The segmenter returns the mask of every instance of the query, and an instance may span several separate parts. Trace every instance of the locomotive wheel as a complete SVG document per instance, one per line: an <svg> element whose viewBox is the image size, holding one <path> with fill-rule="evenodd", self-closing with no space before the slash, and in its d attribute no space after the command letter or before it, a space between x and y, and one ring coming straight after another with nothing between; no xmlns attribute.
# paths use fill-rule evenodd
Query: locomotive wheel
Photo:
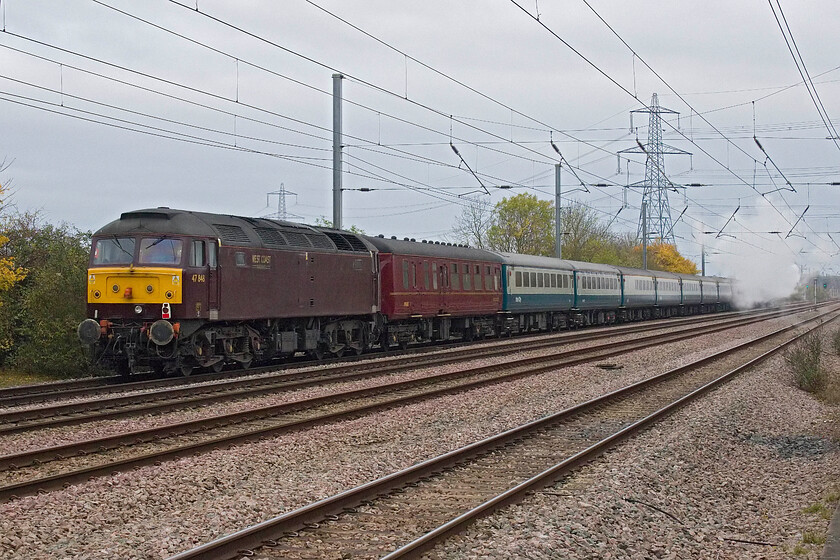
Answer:
<svg viewBox="0 0 840 560"><path fill-rule="evenodd" d="M210 366L212 371L215 373L219 373L223 370L225 363L224 365L224 360L220 360L211 366Z"/></svg>
<svg viewBox="0 0 840 560"><path fill-rule="evenodd" d="M194 370L194 366L182 365L179 369L182 376L187 377L189 377L193 371Z"/></svg>

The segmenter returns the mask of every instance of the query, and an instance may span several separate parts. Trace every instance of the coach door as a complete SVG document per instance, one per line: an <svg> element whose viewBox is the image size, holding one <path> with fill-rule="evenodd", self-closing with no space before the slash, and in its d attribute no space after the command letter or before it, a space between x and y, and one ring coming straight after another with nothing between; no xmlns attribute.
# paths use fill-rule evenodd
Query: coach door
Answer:
<svg viewBox="0 0 840 560"><path fill-rule="evenodd" d="M449 282L449 276L448 265L445 263L437 263L434 265L437 269L433 277L433 289L435 289L437 293L438 303L438 313L448 313L446 296L448 292Z"/></svg>

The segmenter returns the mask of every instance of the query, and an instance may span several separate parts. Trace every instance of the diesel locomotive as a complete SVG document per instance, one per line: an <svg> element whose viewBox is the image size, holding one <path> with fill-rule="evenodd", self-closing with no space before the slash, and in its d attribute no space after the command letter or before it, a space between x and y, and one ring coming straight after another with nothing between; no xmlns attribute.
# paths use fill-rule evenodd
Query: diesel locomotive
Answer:
<svg viewBox="0 0 840 560"><path fill-rule="evenodd" d="M220 370L226 363L244 366L305 352L316 358L429 341L466 340L482 337L725 310L731 306L731 284L726 278L702 277L487 251L452 244L370 236L283 221L160 208L129 211L93 234L87 285L88 318L79 325L78 336L99 362L124 374L143 369L186 374L197 368Z"/></svg>

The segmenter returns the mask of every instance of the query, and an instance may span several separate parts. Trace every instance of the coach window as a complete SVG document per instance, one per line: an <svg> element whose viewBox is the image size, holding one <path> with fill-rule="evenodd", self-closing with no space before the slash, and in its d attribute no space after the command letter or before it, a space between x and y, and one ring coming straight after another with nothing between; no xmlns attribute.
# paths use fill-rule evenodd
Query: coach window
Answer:
<svg viewBox="0 0 840 560"><path fill-rule="evenodd" d="M416 263L412 262L411 265L411 287L413 288L417 288L417 278Z"/></svg>
<svg viewBox="0 0 840 560"><path fill-rule="evenodd" d="M484 287L486 291L490 291L492 287L491 270L490 266L486 266L485 269Z"/></svg>
<svg viewBox="0 0 840 560"><path fill-rule="evenodd" d="M518 287L522 287L522 272L520 271L516 271L515 276L515 286Z"/></svg>
<svg viewBox="0 0 840 560"><path fill-rule="evenodd" d="M533 287L537 287L537 282L536 278L537 274L536 272L531 272L530 274L531 286Z"/></svg>
<svg viewBox="0 0 840 560"><path fill-rule="evenodd" d="M408 261L403 261L402 263L403 279L403 287L404 289L408 289L409 285L409 281L408 270L409 265Z"/></svg>
<svg viewBox="0 0 840 560"><path fill-rule="evenodd" d="M471 276L471 269L469 264L463 264L463 287L466 292L472 289Z"/></svg>
<svg viewBox="0 0 840 560"><path fill-rule="evenodd" d="M478 291L482 289L481 273L481 269L480 265L475 265L474 268L474 285L473 283L474 290Z"/></svg>
<svg viewBox="0 0 840 560"><path fill-rule="evenodd" d="M460 290L460 280L458 270L458 264L454 262L451 266L450 285L452 290Z"/></svg>
<svg viewBox="0 0 840 560"><path fill-rule="evenodd" d="M537 278L538 284L537 282L537 287L544 287L543 274L541 273L537 273Z"/></svg>
<svg viewBox="0 0 840 560"><path fill-rule="evenodd" d="M425 261L421 264L423 265L424 283L424 288L425 290L429 290L430 286L429 275L430 270L429 269L429 261Z"/></svg>
<svg viewBox="0 0 840 560"><path fill-rule="evenodd" d="M500 268L496 267L498 268L495 268L494 281L493 279L494 285L493 283L495 292L496 291L500 291L501 290L500 283Z"/></svg>
<svg viewBox="0 0 840 560"><path fill-rule="evenodd" d="M195 267L203 267L205 264L205 253L204 249L205 245L205 242L200 240L193 240L191 246L190 266Z"/></svg>
<svg viewBox="0 0 840 560"><path fill-rule="evenodd" d="M523 287L530 287L530 274L526 271L523 275Z"/></svg>
<svg viewBox="0 0 840 560"><path fill-rule="evenodd" d="M432 285L434 290L438 290L438 268L436 262L432 262Z"/></svg>

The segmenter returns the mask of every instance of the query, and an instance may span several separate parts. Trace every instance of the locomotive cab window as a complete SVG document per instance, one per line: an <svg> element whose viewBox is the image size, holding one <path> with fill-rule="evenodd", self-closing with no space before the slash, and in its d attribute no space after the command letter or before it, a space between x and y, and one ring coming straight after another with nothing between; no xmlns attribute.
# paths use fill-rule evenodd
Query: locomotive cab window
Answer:
<svg viewBox="0 0 840 560"><path fill-rule="evenodd" d="M133 259L135 244L135 238L111 238L98 240L95 245L93 264L96 265L119 264L130 264Z"/></svg>
<svg viewBox="0 0 840 560"><path fill-rule="evenodd" d="M243 252L236 252L235 255L235 263L237 267L245 267L246 265L245 253Z"/></svg>
<svg viewBox="0 0 840 560"><path fill-rule="evenodd" d="M159 237L157 238L142 238L140 245L139 258L138 262L141 264L150 264L173 265L181 264L182 242L180 239L173 239L165 237Z"/></svg>

